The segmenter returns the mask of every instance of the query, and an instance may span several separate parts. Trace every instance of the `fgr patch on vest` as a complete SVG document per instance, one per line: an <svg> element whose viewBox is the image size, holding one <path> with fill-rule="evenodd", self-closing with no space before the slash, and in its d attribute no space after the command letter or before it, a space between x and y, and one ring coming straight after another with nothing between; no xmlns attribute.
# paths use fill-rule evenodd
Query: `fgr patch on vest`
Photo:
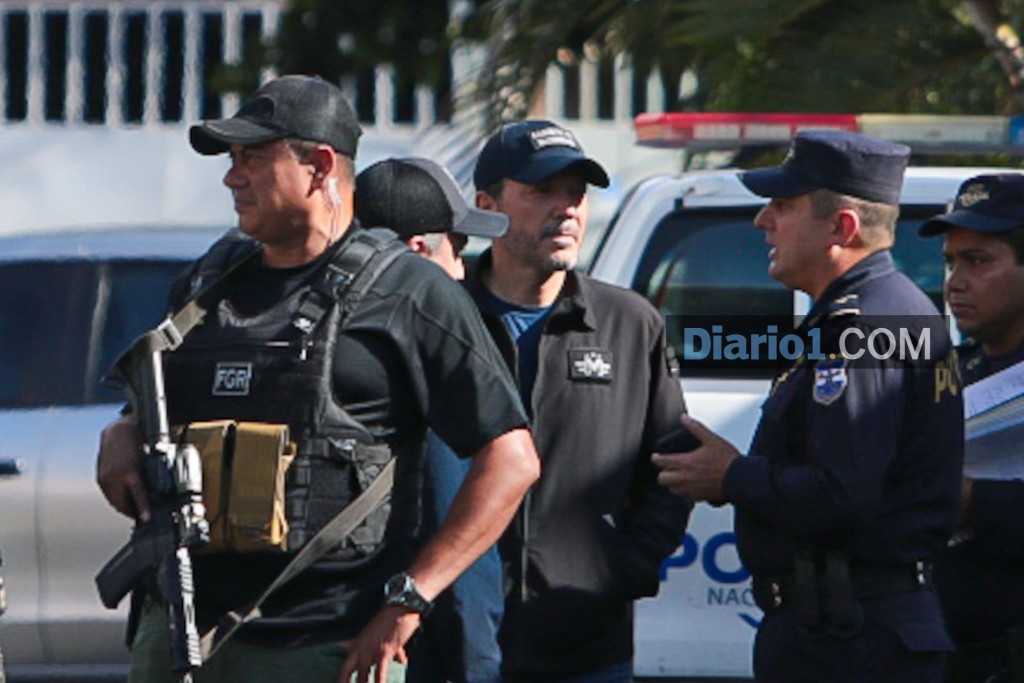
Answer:
<svg viewBox="0 0 1024 683"><path fill-rule="evenodd" d="M556 126L550 126L529 132L528 135L529 140L534 150L540 150L552 146L558 146L567 147L578 150L581 149L579 144L571 132L563 128Z"/></svg>
<svg viewBox="0 0 1024 683"><path fill-rule="evenodd" d="M570 376L571 380L605 383L612 382L614 374L613 355L611 351L602 349L592 349L578 348L568 350Z"/></svg>
<svg viewBox="0 0 1024 683"><path fill-rule="evenodd" d="M247 362L218 362L216 366L212 394L216 396L249 396L252 376L252 364Z"/></svg>
<svg viewBox="0 0 1024 683"><path fill-rule="evenodd" d="M844 392L847 385L846 358L840 358L820 362L814 366L813 398L818 404L829 405L837 400Z"/></svg>

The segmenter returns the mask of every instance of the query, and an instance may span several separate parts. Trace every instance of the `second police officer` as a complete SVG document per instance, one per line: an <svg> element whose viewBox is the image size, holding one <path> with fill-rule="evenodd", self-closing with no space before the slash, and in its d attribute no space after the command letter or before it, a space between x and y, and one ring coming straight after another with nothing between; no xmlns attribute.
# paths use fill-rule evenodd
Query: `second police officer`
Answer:
<svg viewBox="0 0 1024 683"><path fill-rule="evenodd" d="M1024 480L963 477L960 528L956 540L936 565L936 579L946 620L958 648L948 662L946 679L952 683L1004 683L1024 681L1024 534ZM973 177L962 184L951 212L926 222L919 230L923 236L944 235L943 253L948 269L945 296L961 333L969 338L959 350L963 383L967 386L1024 361L1024 174L1002 174ZM1017 457L1024 455L1024 449L1016 448Z"/></svg>

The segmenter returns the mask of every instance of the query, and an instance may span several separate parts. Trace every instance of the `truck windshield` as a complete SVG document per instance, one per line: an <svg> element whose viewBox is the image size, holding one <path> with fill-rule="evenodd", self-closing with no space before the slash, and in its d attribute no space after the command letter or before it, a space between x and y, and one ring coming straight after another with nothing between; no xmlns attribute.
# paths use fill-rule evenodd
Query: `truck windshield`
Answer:
<svg viewBox="0 0 1024 683"><path fill-rule="evenodd" d="M762 233L752 226L756 207L745 209L713 210L686 210L667 215L657 227L643 254L632 288L652 302L666 320L669 339L681 357L685 351L682 330L685 321L697 318L775 318L792 321L795 299L790 291L767 274L767 247ZM893 255L898 267L926 292L941 310L944 267L941 252L941 240L919 238L917 228L924 219L944 210L941 206L904 206L901 213ZM698 361L684 364L684 374L707 376L711 368ZM771 376L775 371L751 368L736 369L742 376Z"/></svg>

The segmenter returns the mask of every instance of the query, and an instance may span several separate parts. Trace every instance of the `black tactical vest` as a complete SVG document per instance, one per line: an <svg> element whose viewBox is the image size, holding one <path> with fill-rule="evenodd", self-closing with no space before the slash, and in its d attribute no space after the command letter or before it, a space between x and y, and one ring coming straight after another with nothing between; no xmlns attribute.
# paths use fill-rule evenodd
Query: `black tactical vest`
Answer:
<svg viewBox="0 0 1024 683"><path fill-rule="evenodd" d="M253 317L241 317L224 298L204 303L206 318L188 334L180 348L163 356L169 420L173 426L218 419L287 424L298 451L286 477L286 514L289 525L287 546L293 553L371 483L396 450L423 448L421 443L392 447L376 439L335 401L332 389L332 361L336 338L347 316L369 285L359 271L375 268L372 281L406 248L389 233L362 230L310 276L309 283L292 295ZM390 519L390 502L378 507L332 556L340 560L355 560L372 552L382 541L386 529L403 531L415 523L415 511ZM192 290L208 286L225 259L224 248L213 248L200 264ZM229 245L234 254L251 250L251 245ZM240 467L246 454L237 452L232 467Z"/></svg>

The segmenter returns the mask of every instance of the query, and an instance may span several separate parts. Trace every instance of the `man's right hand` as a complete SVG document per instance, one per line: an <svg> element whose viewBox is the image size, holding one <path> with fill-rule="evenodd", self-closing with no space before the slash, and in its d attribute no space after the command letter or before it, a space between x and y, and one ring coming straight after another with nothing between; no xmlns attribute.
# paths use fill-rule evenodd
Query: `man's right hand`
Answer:
<svg viewBox="0 0 1024 683"><path fill-rule="evenodd" d="M106 426L101 433L100 447L97 458L97 483L109 503L119 512L129 517L136 518L143 522L148 522L150 518L150 507L146 495L139 463L139 456L143 445L142 438L132 418L128 416L124 416Z"/></svg>

